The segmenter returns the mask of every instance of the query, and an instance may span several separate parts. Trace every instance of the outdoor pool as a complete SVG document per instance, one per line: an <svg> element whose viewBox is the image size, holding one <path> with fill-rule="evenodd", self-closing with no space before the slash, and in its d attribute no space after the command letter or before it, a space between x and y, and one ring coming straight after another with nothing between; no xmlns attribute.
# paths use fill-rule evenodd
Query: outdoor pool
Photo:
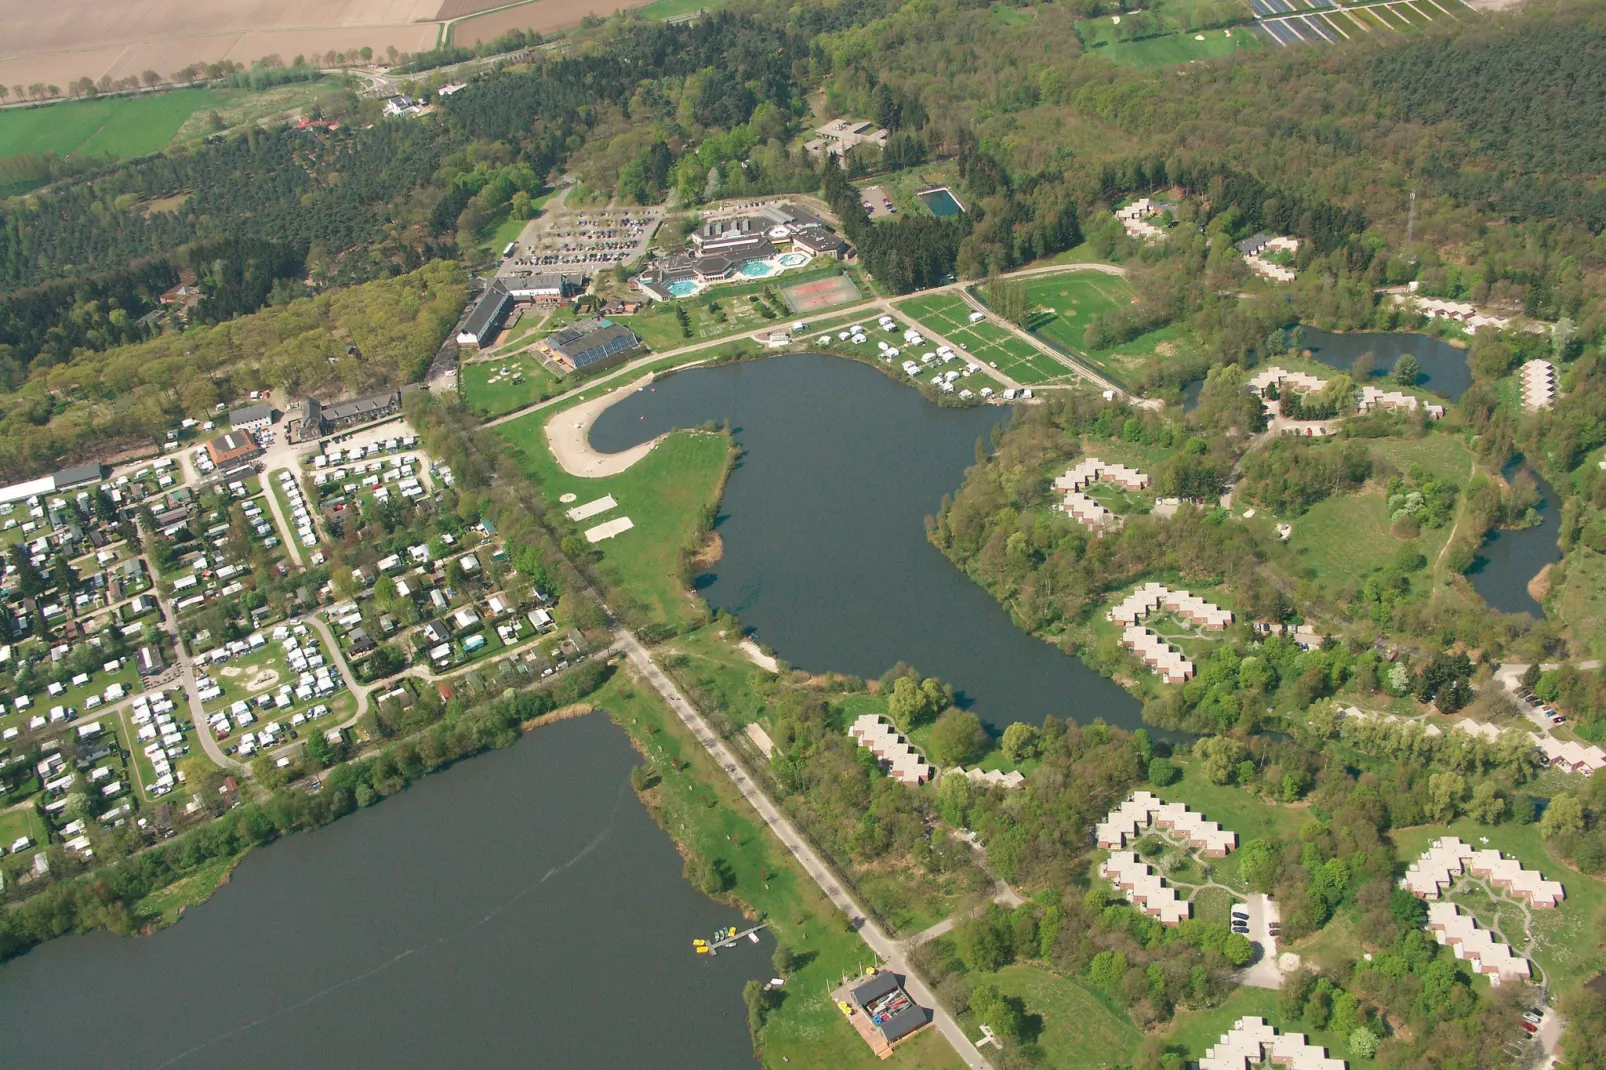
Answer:
<svg viewBox="0 0 1606 1070"><path fill-rule="evenodd" d="M936 217L943 218L956 216L965 210L946 186L918 193L917 196Z"/></svg>
<svg viewBox="0 0 1606 1070"><path fill-rule="evenodd" d="M766 261L752 261L741 266L739 273L744 277L754 279L767 277L778 273L781 269Z"/></svg>
<svg viewBox="0 0 1606 1070"><path fill-rule="evenodd" d="M691 296L701 288L698 282L689 279L671 282L668 286L668 291L673 297L680 298Z"/></svg>
<svg viewBox="0 0 1606 1070"><path fill-rule="evenodd" d="M811 258L806 253L788 252L778 256L774 262L782 268L788 269L799 267L808 263Z"/></svg>

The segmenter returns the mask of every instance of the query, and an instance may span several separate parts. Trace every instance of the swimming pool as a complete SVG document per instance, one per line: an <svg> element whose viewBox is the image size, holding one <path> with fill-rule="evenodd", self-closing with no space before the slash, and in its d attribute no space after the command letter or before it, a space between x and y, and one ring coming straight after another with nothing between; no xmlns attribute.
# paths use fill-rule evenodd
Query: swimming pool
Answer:
<svg viewBox="0 0 1606 1070"><path fill-rule="evenodd" d="M956 216L965 210L946 186L918 193L917 196L936 217L943 218Z"/></svg>
<svg viewBox="0 0 1606 1070"><path fill-rule="evenodd" d="M775 261L780 267L789 269L802 266L812 259L807 254L795 252L779 254Z"/></svg>
<svg viewBox="0 0 1606 1070"><path fill-rule="evenodd" d="M738 271L744 277L754 279L763 278L778 273L781 269L766 261L754 261L744 264Z"/></svg>
<svg viewBox="0 0 1606 1070"><path fill-rule="evenodd" d="M693 295L700 289L700 284L690 279L671 282L667 288L672 297L681 298Z"/></svg>

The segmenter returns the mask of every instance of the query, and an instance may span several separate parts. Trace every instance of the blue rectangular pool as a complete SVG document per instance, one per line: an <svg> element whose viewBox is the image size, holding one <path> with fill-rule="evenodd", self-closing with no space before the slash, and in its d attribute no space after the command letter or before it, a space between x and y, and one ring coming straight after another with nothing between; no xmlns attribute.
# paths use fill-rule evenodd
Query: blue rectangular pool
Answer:
<svg viewBox="0 0 1606 1070"><path fill-rule="evenodd" d="M947 186L918 193L917 196L936 217L943 218L955 216L964 211L963 207L952 194Z"/></svg>

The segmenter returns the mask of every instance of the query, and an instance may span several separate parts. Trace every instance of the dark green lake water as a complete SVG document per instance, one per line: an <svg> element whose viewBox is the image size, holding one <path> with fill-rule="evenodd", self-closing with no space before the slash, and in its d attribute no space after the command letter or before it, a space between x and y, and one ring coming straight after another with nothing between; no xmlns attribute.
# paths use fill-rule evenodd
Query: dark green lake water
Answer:
<svg viewBox="0 0 1606 1070"><path fill-rule="evenodd" d="M741 946L713 960L691 954L691 941L741 917L703 897L682 879L680 855L629 790L628 773L637 758L624 734L601 715L545 726L510 749L476 757L323 830L299 834L249 855L213 899L188 911L180 924L143 939L98 934L55 940L0 969L1 1065L12 1067L673 1067L693 1069L754 1065L740 990L746 979L770 976L771 942Z"/></svg>
<svg viewBox="0 0 1606 1070"><path fill-rule="evenodd" d="M1373 355L1372 379L1356 381L1358 385L1369 383L1392 388L1378 381L1391 373L1399 357L1408 353L1417 357L1421 370L1416 384L1452 400L1459 399L1472 384L1465 351L1435 337L1413 333L1336 333L1305 326L1305 345L1311 349L1314 359L1343 371L1352 372L1357 359L1366 352Z"/></svg>
<svg viewBox="0 0 1606 1070"><path fill-rule="evenodd" d="M1000 407L943 409L869 367L834 357L807 354L680 372L624 400L601 415L590 435L599 451L620 451L668 430L727 420L745 453L728 484L716 526L724 543L724 560L698 583L712 605L732 611L783 659L800 668L876 677L901 660L954 685L964 704L997 729L1017 720L1039 723L1049 714L1086 724L1096 717L1130 729L1142 726L1140 704L1118 685L1016 627L1000 605L925 540L924 517L937 513L943 495L957 490L976 447L1010 412Z"/></svg>
<svg viewBox="0 0 1606 1070"><path fill-rule="evenodd" d="M1546 616L1543 607L1528 593L1527 585L1546 565L1561 561L1563 555L1559 545L1559 514L1554 489L1535 472L1524 467L1520 461L1508 466L1505 474L1508 479L1524 469L1536 480L1542 500L1535 506L1542 523L1526 529L1492 532L1481 546L1467 575L1478 594L1494 609L1508 613L1529 613L1537 619Z"/></svg>

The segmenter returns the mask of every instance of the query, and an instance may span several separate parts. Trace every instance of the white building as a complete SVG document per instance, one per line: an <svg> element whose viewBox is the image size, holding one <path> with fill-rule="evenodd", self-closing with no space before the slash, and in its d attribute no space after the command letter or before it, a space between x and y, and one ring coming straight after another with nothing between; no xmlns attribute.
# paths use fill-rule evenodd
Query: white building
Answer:
<svg viewBox="0 0 1606 1070"><path fill-rule="evenodd" d="M1199 1061L1199 1070L1246 1070L1264 1064L1288 1067L1292 1070L1345 1070L1347 1065L1344 1060L1329 1057L1324 1047L1309 1044L1303 1034L1282 1034L1258 1016L1247 1016L1238 1020Z"/></svg>
<svg viewBox="0 0 1606 1070"><path fill-rule="evenodd" d="M876 757L887 774L904 783L916 786L934 778L937 771L893 726L878 715L866 714L859 717L849 729L849 734Z"/></svg>

